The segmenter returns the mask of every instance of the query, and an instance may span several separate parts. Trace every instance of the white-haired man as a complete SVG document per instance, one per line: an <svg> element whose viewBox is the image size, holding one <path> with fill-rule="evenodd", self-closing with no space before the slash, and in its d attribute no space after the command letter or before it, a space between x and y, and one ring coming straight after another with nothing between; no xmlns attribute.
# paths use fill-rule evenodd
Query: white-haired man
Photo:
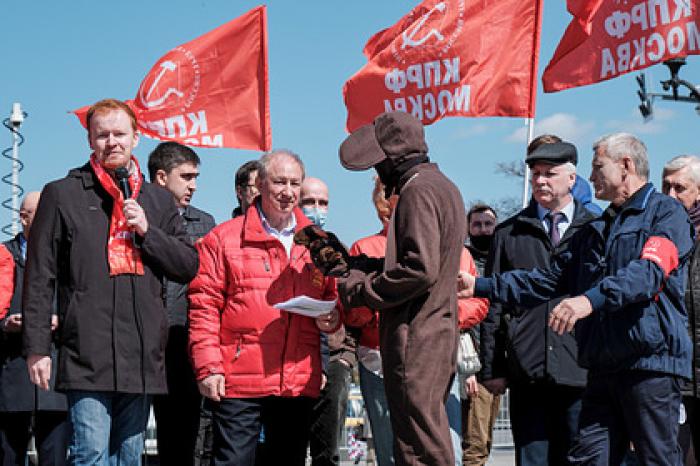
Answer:
<svg viewBox="0 0 700 466"><path fill-rule="evenodd" d="M576 434L586 373L577 363L575 338L569 334L559 335L547 327L547 318L561 298L533 306L493 303L481 328L482 384L495 395L504 393L507 384L510 389L510 412L517 462L524 466L566 464L566 456ZM530 168L533 197L530 205L497 227L486 268L486 276L511 270L548 267L551 257L568 248L573 236L593 215L571 195L571 191L576 179L577 150L574 146L551 135L541 135L530 144L526 161Z"/></svg>
<svg viewBox="0 0 700 466"><path fill-rule="evenodd" d="M334 279L325 277L314 267L307 249L293 242L295 232L311 223L298 206L304 171L303 163L295 153L280 150L264 155L260 160L257 182L260 195L243 215L215 227L197 246L202 266L189 288L190 347L193 365L200 391L213 404L214 457L211 465L252 466L256 463L304 466L314 400L319 396L321 383L320 326L313 318L277 309L273 305L301 295L323 300L333 300L337 296ZM264 461L256 456L256 447L262 425L265 433ZM338 316L334 314L336 323L323 328L329 331L337 330Z"/></svg>
<svg viewBox="0 0 700 466"><path fill-rule="evenodd" d="M700 339L698 335L700 328L700 249L696 244L696 248L688 266L688 279L685 297L685 302L688 314L690 336L695 348L692 364L693 375L690 382L684 385L682 401L686 416L681 416L681 423L679 435L679 441L683 454L683 458L688 460L691 446L695 457L700 454L700 354ZM688 213L697 233L700 229L700 158L692 155L680 155L670 160L665 164L662 175L662 191L680 202Z"/></svg>
<svg viewBox="0 0 700 466"><path fill-rule="evenodd" d="M549 268L513 271L480 280L460 273L460 288L464 288L464 295L486 296L501 302L534 305L566 293L571 296L555 307L549 318L549 327L559 334L574 331L578 346L578 362L588 370L588 382L584 392L578 434L568 456L569 464L619 465L631 440L641 464L682 465L677 441L679 408L681 400L680 378L690 378L692 350L687 328L687 317L683 303L687 266L693 247L694 233L687 214L676 201L656 191L649 181L647 148L638 138L626 133L616 133L602 138L595 143L591 177L597 198L611 203L602 216L588 222L574 236L567 250L557 255Z"/></svg>

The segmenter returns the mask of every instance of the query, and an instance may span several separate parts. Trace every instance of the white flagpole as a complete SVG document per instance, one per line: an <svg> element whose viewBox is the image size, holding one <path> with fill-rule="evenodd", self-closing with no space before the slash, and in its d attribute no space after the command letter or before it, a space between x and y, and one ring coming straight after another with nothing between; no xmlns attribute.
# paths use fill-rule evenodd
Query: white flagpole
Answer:
<svg viewBox="0 0 700 466"><path fill-rule="evenodd" d="M523 183L523 188L522 207L524 208L528 205L529 201L529 180L530 176L528 164L525 164L525 167ZM525 153L527 153L527 148L534 137L534 118L526 118L527 128L527 140L526 149Z"/></svg>

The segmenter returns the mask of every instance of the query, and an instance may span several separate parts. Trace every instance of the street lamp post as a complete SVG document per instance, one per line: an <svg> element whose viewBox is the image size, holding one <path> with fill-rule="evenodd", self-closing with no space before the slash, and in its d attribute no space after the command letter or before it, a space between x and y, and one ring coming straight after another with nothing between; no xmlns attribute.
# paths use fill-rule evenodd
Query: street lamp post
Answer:
<svg viewBox="0 0 700 466"><path fill-rule="evenodd" d="M644 119L648 121L653 117L653 101L658 98L664 100L668 100L682 102L690 102L696 104L696 112L700 115L700 93L697 87L688 81L680 78L679 73L680 68L687 63L685 57L679 57L665 61L664 64L668 67L671 74L670 79L661 82L662 87L665 92L671 91L670 94L647 92L646 83L644 72L636 77L639 88L637 92L641 102L639 109ZM684 89L688 89L688 95L681 95L679 91Z"/></svg>

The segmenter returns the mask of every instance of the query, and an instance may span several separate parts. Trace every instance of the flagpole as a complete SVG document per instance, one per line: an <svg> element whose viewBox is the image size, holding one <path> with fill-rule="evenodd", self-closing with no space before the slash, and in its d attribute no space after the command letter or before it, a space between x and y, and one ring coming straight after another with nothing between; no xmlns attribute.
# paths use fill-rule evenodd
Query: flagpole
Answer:
<svg viewBox="0 0 700 466"><path fill-rule="evenodd" d="M528 205L529 197L529 179L530 175L529 171L529 167L526 163L525 166L523 184L523 189L522 206L523 208ZM526 118L527 128L527 142L526 149L525 153L527 154L527 148L534 137L534 118Z"/></svg>

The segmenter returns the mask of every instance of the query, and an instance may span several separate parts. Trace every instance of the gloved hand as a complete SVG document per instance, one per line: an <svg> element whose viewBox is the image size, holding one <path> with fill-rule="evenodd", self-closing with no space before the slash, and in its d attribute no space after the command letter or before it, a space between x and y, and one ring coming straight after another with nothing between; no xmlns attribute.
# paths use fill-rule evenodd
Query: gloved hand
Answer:
<svg viewBox="0 0 700 466"><path fill-rule="evenodd" d="M325 231L316 225L309 225L296 233L294 237L294 242L305 246L309 249L314 265L326 276L343 276L348 273L350 257L345 247L333 233Z"/></svg>

